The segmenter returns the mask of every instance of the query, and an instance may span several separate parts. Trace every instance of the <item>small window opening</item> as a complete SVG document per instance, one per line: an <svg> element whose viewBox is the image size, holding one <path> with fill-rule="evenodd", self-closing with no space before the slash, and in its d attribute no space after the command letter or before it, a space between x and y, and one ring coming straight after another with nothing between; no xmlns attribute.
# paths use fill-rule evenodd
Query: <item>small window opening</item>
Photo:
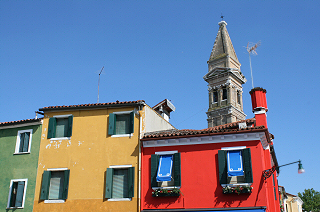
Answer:
<svg viewBox="0 0 320 212"><path fill-rule="evenodd" d="M241 102L240 99L241 101L240 93L241 92L237 92L237 103L240 104L241 104Z"/></svg>
<svg viewBox="0 0 320 212"><path fill-rule="evenodd" d="M223 100L226 100L227 98L227 89L225 87L223 90Z"/></svg>
<svg viewBox="0 0 320 212"><path fill-rule="evenodd" d="M219 92L215 91L213 93L213 102L218 102L218 93Z"/></svg>

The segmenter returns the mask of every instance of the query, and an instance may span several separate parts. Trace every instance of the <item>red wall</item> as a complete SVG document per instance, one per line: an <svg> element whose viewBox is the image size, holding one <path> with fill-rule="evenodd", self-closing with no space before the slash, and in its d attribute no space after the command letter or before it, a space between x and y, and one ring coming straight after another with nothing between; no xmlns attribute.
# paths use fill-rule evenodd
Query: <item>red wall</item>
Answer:
<svg viewBox="0 0 320 212"><path fill-rule="evenodd" d="M262 177L262 171L271 167L270 156L269 150L263 150L260 141L245 141L243 142L189 145L162 147L148 147L142 149L142 165L141 198L141 209L179 209L202 208L248 207L259 206L266 206L269 208L265 211L279 211L279 204L274 200L272 180L272 177L265 182ZM253 190L251 194L223 194L219 181L218 158L218 151L223 147L235 147L238 146L245 146L251 149L251 154L253 174ZM181 189L182 195L179 197L152 197L152 189L150 183L150 163L151 155L159 151L173 151L176 150L181 153ZM263 162L267 159L267 163Z"/></svg>

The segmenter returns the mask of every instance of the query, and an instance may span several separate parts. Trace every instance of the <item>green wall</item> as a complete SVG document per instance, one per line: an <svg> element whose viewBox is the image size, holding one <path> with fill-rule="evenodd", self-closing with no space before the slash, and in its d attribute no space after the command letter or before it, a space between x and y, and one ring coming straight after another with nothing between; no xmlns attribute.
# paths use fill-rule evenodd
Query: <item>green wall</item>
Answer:
<svg viewBox="0 0 320 212"><path fill-rule="evenodd" d="M0 211L32 211L33 207L35 189L36 177L37 172L39 151L41 136L41 131L42 125L38 124L40 125L35 125L5 129L0 128ZM26 178L28 179L25 200L24 209L6 209L8 200L10 181L13 179L24 179ZM19 130L26 130L31 128L33 131L31 145L30 154L18 154L14 155L17 138L17 134Z"/></svg>

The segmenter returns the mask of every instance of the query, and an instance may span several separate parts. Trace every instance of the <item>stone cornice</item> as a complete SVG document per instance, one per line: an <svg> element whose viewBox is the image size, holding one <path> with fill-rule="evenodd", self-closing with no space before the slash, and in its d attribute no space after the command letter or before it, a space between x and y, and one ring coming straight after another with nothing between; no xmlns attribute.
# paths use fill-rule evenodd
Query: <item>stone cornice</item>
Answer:
<svg viewBox="0 0 320 212"><path fill-rule="evenodd" d="M208 82L209 79L221 78L221 75L232 76L236 79L242 84L246 83L247 80L246 79L243 75L241 75L239 70L237 69L231 68L217 67L207 73L203 78L204 80Z"/></svg>
<svg viewBox="0 0 320 212"><path fill-rule="evenodd" d="M206 112L209 117L211 115L209 114L215 113L228 112L228 114L231 114L233 109L235 111L237 112L245 117L246 115L245 113L232 105L228 105L230 106L226 106L218 109L214 109L207 112Z"/></svg>
<svg viewBox="0 0 320 212"><path fill-rule="evenodd" d="M208 91L209 91L213 90L212 91L220 89L224 87L230 86L236 90L240 92L241 91L242 93L242 89L241 88L243 87L240 88L236 85L234 83L233 84L229 78L227 81L227 82L224 83L216 86L212 86L212 88L209 84L208 87Z"/></svg>

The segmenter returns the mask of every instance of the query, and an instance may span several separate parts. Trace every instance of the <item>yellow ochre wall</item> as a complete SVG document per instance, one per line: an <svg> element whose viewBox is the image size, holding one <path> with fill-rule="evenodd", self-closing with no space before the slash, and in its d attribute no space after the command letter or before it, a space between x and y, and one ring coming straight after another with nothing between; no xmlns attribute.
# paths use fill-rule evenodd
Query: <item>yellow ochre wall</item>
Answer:
<svg viewBox="0 0 320 212"><path fill-rule="evenodd" d="M124 111L131 111L135 108L113 108L86 110L77 110L49 112L45 112L43 123L40 148L36 186L34 205L33 211L45 212L48 211L55 211L59 212L66 211L113 211L111 212L122 211L127 212L134 211L138 211L138 168L139 146L138 140L140 124L139 120L139 116L135 115L134 122L134 132L132 137L112 137L108 135L108 119L109 113ZM104 198L105 192L105 184L106 170L111 165L131 165L135 167L134 190L134 196L131 201L109 201ZM40 200L40 195L43 172L49 168L66 168L70 169L68 196L67 200L63 203L45 203ZM47 139L47 135L49 118L58 115L67 115L72 113L73 117L72 135L70 140L53 140ZM145 115L144 110L139 112L142 119Z"/></svg>

